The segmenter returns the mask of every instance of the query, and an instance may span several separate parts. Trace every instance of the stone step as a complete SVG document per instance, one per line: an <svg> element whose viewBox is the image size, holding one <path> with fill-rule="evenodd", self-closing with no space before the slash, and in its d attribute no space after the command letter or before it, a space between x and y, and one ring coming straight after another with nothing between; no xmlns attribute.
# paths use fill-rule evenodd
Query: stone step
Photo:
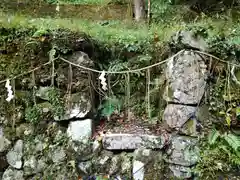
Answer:
<svg viewBox="0 0 240 180"><path fill-rule="evenodd" d="M167 144L169 139L168 135L162 135L158 136L154 135L150 135L132 134L105 134L102 141L103 145L103 148L109 150L132 150L137 149L142 147L150 149L161 149Z"/></svg>

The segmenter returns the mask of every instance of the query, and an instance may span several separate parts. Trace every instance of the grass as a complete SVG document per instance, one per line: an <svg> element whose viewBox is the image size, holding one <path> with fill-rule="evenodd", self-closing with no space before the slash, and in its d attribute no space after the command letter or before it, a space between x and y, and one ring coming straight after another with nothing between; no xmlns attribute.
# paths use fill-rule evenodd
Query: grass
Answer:
<svg viewBox="0 0 240 180"><path fill-rule="evenodd" d="M230 35L234 30L238 32L239 28L240 27L238 23L235 23L228 19L219 19L207 17L200 18L196 22L185 23L182 21L166 21L158 24L154 23L149 26L145 24L137 24L129 20L121 21L114 20L112 21L108 21L108 25L103 25L104 21L92 21L81 19L73 18L69 19L57 18L33 18L21 15L22 14L7 14L0 10L0 25L4 27L17 27L28 28L35 27L38 29L46 29L67 28L76 31L84 32L85 33L100 41L108 43L118 43L128 45L143 43L151 42L157 35L160 44L169 40L170 36L177 32L179 30L185 29L188 27L196 27L194 28L202 27L207 28L210 36L213 37L219 34L223 34L226 36ZM211 26L213 28L208 28Z"/></svg>
<svg viewBox="0 0 240 180"><path fill-rule="evenodd" d="M110 3L119 3L123 1L121 0L45 0L46 2L56 4L56 3L63 4L76 4L91 5L104 5Z"/></svg>
<svg viewBox="0 0 240 180"><path fill-rule="evenodd" d="M68 28L74 31L78 31L83 32L101 41L116 43L121 43L126 44L137 43L140 41L149 41L154 38L154 34L158 35L160 40L163 41L168 40L171 35L178 30L185 27L185 24L166 25L168 24L155 24L149 27L145 24L137 24L132 22L126 21L125 22L119 21L109 21L109 24L105 26L101 25L102 21L91 21L79 19L67 19L39 18L33 19L25 16L19 15L11 15L0 12L0 24L5 27L22 27L26 28L35 27L39 29L49 29L64 28Z"/></svg>

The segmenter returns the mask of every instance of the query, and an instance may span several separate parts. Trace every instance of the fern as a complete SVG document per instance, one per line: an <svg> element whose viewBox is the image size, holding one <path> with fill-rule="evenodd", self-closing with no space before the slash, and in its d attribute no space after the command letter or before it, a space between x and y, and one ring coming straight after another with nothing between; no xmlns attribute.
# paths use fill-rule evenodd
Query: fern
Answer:
<svg viewBox="0 0 240 180"><path fill-rule="evenodd" d="M227 134L226 136L226 134L223 136L225 140L229 145L236 153L240 158L240 137L232 134Z"/></svg>
<svg viewBox="0 0 240 180"><path fill-rule="evenodd" d="M215 144L217 140L220 136L220 133L215 129L213 129L211 133L208 137L208 143L211 145Z"/></svg>

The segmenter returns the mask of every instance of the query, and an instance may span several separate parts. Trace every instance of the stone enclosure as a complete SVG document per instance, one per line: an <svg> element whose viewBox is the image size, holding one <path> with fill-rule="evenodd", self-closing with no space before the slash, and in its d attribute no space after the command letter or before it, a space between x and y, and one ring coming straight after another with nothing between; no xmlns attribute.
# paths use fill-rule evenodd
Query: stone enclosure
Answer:
<svg viewBox="0 0 240 180"><path fill-rule="evenodd" d="M48 124L45 132L32 136L34 128L24 123L17 127L18 140L14 142L3 133L3 128L0 124L0 171L2 174L2 180L9 180L38 179L45 178L61 180L72 179L94 175L108 175L115 179L130 179L131 177L135 180L153 180L177 178L190 179L196 178L196 176L191 170L197 162L199 157L198 138L204 125L204 121L199 115L199 109L206 89L207 67L205 62L207 57L196 52L191 49L197 49L203 51L207 51L207 46L201 38L196 39L190 32L180 32L173 38L173 42L189 48L168 61L165 72L167 83L163 97L167 104L163 114L162 120L168 127L171 131L165 131L158 135L151 134L111 133L101 134L94 139L91 139L94 130L94 120L88 117L92 112L93 106L91 97L87 88L80 92L71 94L71 105L65 113L63 117L56 117ZM76 52L72 58L71 56L68 60L77 64L93 67L90 59L84 52ZM46 95L48 91L48 87L42 87L37 91L37 96L46 102L44 108L47 113L48 110ZM59 123L67 121L67 128L63 128ZM62 81L67 81L63 77ZM2 117L2 122L4 122L4 117Z"/></svg>

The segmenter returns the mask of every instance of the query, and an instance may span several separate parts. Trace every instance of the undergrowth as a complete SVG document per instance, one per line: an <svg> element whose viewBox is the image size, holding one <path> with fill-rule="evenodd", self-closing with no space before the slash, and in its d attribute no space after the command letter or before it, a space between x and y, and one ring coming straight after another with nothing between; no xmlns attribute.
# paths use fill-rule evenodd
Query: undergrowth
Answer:
<svg viewBox="0 0 240 180"><path fill-rule="evenodd" d="M226 133L226 132L222 134L218 131L214 129L208 138L208 141L204 141L202 145L202 149L199 162L198 163L196 167L195 171L199 176L202 179L211 179L209 180L215 179L220 175L225 175L235 169L238 171L240 167L240 140L239 136L237 136L231 133Z"/></svg>

